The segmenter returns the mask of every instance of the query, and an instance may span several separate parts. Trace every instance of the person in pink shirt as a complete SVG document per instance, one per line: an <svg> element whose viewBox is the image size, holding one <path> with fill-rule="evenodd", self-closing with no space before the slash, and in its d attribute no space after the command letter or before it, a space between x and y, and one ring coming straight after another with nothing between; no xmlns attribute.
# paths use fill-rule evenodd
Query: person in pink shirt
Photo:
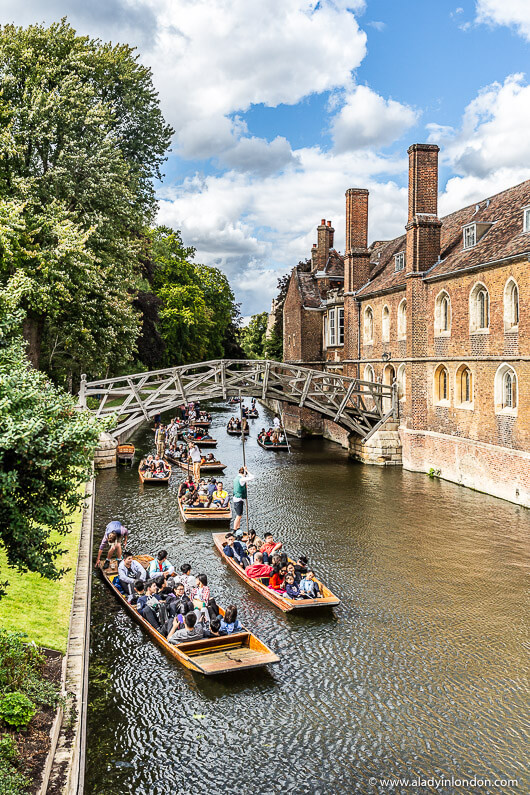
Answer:
<svg viewBox="0 0 530 795"><path fill-rule="evenodd" d="M272 566L263 563L263 556L261 552L257 552L255 555L255 563L249 566L245 570L245 574L250 578L269 577L272 572Z"/></svg>

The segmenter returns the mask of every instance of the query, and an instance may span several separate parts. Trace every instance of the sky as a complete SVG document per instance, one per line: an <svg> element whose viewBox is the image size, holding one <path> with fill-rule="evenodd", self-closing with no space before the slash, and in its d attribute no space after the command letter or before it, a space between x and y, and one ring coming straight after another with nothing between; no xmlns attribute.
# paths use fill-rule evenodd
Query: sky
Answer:
<svg viewBox="0 0 530 795"><path fill-rule="evenodd" d="M181 230L185 244L196 247L196 261L222 268L229 278L244 317L269 309L279 277L309 255L321 217L333 221L336 249L344 250L344 193L350 187L369 188L369 239L388 239L402 234L406 220L407 148L413 142L434 142L440 146L439 213L443 215L530 178L530 0L266 0L23 0L0 0L0 24L52 23L65 15L79 33L136 46L142 62L151 67L165 118L176 129L163 180L157 187L159 206L158 222Z"/></svg>

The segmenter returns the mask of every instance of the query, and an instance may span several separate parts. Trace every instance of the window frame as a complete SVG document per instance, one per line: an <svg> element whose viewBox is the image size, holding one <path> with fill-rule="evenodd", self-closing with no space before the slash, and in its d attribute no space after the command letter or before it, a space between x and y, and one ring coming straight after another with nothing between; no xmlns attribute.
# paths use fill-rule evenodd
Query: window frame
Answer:
<svg viewBox="0 0 530 795"><path fill-rule="evenodd" d="M344 345L345 335L344 311L344 307L337 307L337 317L338 321L337 326L337 335L338 345Z"/></svg>
<svg viewBox="0 0 530 795"><path fill-rule="evenodd" d="M463 243L463 249L466 250L473 248L477 242L477 232L476 223L471 223L473 224L468 224L462 227ZM473 242L469 242L469 237L471 237L471 230L472 234Z"/></svg>
<svg viewBox="0 0 530 795"><path fill-rule="evenodd" d="M374 312L372 307L369 305L364 308L363 338L363 343L366 345L373 345L374 337ZM367 334L368 317L370 317L370 335Z"/></svg>
<svg viewBox="0 0 530 795"><path fill-rule="evenodd" d="M457 368L455 375L455 406L461 409L472 410L474 406L474 374L470 367L465 362ZM462 387L462 380L464 376L467 376L466 392L463 392ZM467 395L467 388L469 393Z"/></svg>
<svg viewBox="0 0 530 795"><path fill-rule="evenodd" d="M507 281L503 292L504 306L503 316L504 324L504 329L505 333L518 331L520 315L519 289L516 280L511 276ZM514 303L514 292L516 295L516 300Z"/></svg>
<svg viewBox="0 0 530 795"><path fill-rule="evenodd" d="M436 337L446 337L451 336L452 314L452 310L451 297L445 288L437 294L435 301L434 314L434 333ZM443 320L444 316L444 304L447 308L447 324L445 328Z"/></svg>
<svg viewBox="0 0 530 795"><path fill-rule="evenodd" d="M398 306L397 315L397 330L398 340L402 340L406 339L407 333L407 302L405 297L400 302Z"/></svg>
<svg viewBox="0 0 530 795"><path fill-rule="evenodd" d="M450 398L449 373L447 368L444 364L439 364L434 371L434 381L433 386L434 390L434 406L450 406ZM443 376L443 380L444 392L443 397L440 389L441 377Z"/></svg>
<svg viewBox="0 0 530 795"><path fill-rule="evenodd" d="M328 310L328 347L332 347L336 346L336 319L335 308Z"/></svg>
<svg viewBox="0 0 530 795"><path fill-rule="evenodd" d="M390 310L389 305L385 304L382 309L381 320L382 318L381 335L381 342L390 342Z"/></svg>
<svg viewBox="0 0 530 795"><path fill-rule="evenodd" d="M405 270L405 252L401 251L394 255L395 265L395 272L400 272Z"/></svg>
<svg viewBox="0 0 530 795"><path fill-rule="evenodd" d="M490 331L490 300L489 291L485 284L481 282L477 282L470 291L469 302L469 320L470 334L488 334ZM486 302L485 315L486 325L481 325L482 317L482 311L479 305L479 297L482 293L485 295L487 303Z"/></svg>
<svg viewBox="0 0 530 795"><path fill-rule="evenodd" d="M530 232L530 205L523 208L523 233L527 233Z"/></svg>
<svg viewBox="0 0 530 795"><path fill-rule="evenodd" d="M494 394L495 404L495 413L498 415L504 415L516 417L518 413L519 390L518 387L518 376L514 367L510 364L505 362L498 367L495 376ZM510 404L506 399L507 377L510 379Z"/></svg>

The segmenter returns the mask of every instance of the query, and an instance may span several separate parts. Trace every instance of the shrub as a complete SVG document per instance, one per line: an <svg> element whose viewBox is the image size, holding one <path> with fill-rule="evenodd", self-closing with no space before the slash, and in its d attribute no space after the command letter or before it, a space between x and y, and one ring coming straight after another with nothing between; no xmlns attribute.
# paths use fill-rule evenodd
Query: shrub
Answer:
<svg viewBox="0 0 530 795"><path fill-rule="evenodd" d="M13 762L18 756L18 749L17 744L14 738L7 734L0 737L0 761Z"/></svg>
<svg viewBox="0 0 530 795"><path fill-rule="evenodd" d="M9 795L26 795L31 789L31 784L30 780L16 770L11 764L0 757L0 792L5 793L9 793Z"/></svg>
<svg viewBox="0 0 530 795"><path fill-rule="evenodd" d="M44 661L44 657L34 645L22 642L28 636L19 632L10 632L4 629L0 629L0 692L19 689L24 689L24 685L30 679L40 678Z"/></svg>
<svg viewBox="0 0 530 795"><path fill-rule="evenodd" d="M4 722L18 730L26 727L35 714L36 710L34 703L23 693L19 692L11 692L0 697L0 717Z"/></svg>

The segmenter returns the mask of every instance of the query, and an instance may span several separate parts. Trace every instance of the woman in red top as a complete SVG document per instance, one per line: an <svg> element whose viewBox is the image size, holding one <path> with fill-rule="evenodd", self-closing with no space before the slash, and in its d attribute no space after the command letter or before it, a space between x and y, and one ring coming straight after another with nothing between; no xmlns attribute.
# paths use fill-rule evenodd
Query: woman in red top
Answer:
<svg viewBox="0 0 530 795"><path fill-rule="evenodd" d="M269 580L269 588L282 593L285 593L285 585L286 567L282 566L275 566Z"/></svg>

